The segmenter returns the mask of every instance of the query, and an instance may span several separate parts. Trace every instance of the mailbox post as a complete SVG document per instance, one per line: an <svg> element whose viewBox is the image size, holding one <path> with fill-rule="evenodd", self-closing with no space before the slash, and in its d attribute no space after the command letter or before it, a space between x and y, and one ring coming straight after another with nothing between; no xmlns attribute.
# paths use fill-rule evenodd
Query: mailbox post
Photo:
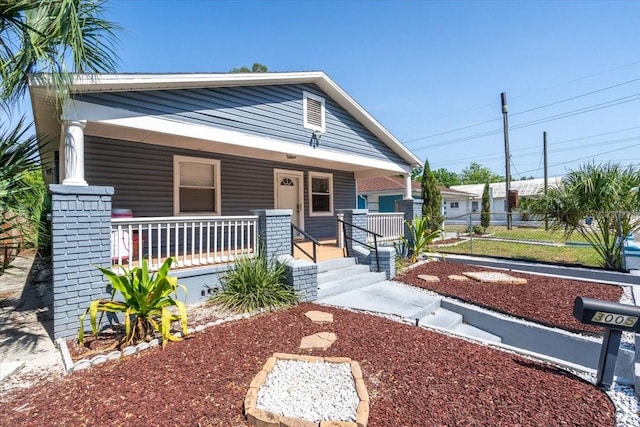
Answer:
<svg viewBox="0 0 640 427"><path fill-rule="evenodd" d="M608 390L612 386L616 362L621 339L622 330L636 333L640 332L640 307L584 297L577 297L574 302L573 316L582 323L605 327L605 332L599 360L596 385Z"/></svg>

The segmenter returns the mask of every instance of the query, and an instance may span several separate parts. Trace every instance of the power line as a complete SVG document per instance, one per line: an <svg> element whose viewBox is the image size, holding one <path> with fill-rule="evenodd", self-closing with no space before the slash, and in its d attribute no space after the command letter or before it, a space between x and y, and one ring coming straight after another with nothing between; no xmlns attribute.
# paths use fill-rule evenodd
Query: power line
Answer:
<svg viewBox="0 0 640 427"><path fill-rule="evenodd" d="M511 114L511 116L515 116L531 112L577 99L615 88L635 82L640 81L640 78L634 78L634 79L612 85L585 93L564 99L540 106L516 113ZM472 124L446 131L404 141L404 143L409 143L421 140L428 139L435 137L460 131L501 120L500 118L496 118L477 123Z"/></svg>
<svg viewBox="0 0 640 427"><path fill-rule="evenodd" d="M635 94L601 103L554 115L524 123L510 127L510 130L515 130L539 124L557 120L603 109L638 100L640 100L640 93ZM416 148L413 150L420 150L453 144L459 142L465 142L471 140L493 135L500 133L502 129L498 129L478 134L459 138L425 146Z"/></svg>
<svg viewBox="0 0 640 427"><path fill-rule="evenodd" d="M570 163L574 163L574 162L597 157L603 155L621 151L639 146L640 146L640 143L634 144L629 146L616 149L598 153L593 155L588 156L574 159L567 161L560 162L549 166L554 167L559 166ZM528 173L533 172L536 170L528 170L523 173Z"/></svg>

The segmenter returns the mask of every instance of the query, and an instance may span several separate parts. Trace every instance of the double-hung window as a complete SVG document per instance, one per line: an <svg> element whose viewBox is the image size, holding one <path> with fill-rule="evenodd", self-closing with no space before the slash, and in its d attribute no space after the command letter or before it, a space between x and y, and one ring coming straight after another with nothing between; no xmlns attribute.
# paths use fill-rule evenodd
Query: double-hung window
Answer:
<svg viewBox="0 0 640 427"><path fill-rule="evenodd" d="M174 215L220 215L220 160L180 156L174 156Z"/></svg>
<svg viewBox="0 0 640 427"><path fill-rule="evenodd" d="M328 173L313 172L309 172L309 180L310 216L324 216L333 215L333 175Z"/></svg>

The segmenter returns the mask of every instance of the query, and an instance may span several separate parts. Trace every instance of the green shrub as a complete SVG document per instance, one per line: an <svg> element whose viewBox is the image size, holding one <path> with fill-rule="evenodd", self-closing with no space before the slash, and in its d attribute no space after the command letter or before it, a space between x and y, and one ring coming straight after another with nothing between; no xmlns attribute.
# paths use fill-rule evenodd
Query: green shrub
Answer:
<svg viewBox="0 0 640 427"><path fill-rule="evenodd" d="M237 312L251 312L261 309L271 310L292 305L298 301L298 296L290 286L284 283L285 265L278 263L273 260L268 261L264 255L252 258L246 257L238 259L233 269L224 274L221 279L222 289L210 298L212 302L221 306L226 309Z"/></svg>
<svg viewBox="0 0 640 427"><path fill-rule="evenodd" d="M170 341L176 341L180 339L171 334L170 330L171 324L174 320L180 320L183 334L187 335L187 320L186 305L177 299L177 291L180 286L186 293L186 287L177 283L177 278L167 276L174 258L168 258L155 275L149 273L147 260L143 258L141 267L127 269L119 265L124 273L118 275L109 268L98 267L111 282L113 289L112 298L95 300L91 302L89 308L80 316L79 341L82 345L84 338L84 319L89 312L92 331L95 336L98 328L97 316L98 312L124 313L125 335L120 344L125 345L131 345L154 336L156 332L160 333L163 339L163 347ZM114 301L115 292L119 292L125 301ZM178 314L173 314L169 309L174 306L178 308Z"/></svg>
<svg viewBox="0 0 640 427"><path fill-rule="evenodd" d="M482 226L478 225L469 225L468 227L467 225L466 232L469 233L467 234L482 235L485 230Z"/></svg>

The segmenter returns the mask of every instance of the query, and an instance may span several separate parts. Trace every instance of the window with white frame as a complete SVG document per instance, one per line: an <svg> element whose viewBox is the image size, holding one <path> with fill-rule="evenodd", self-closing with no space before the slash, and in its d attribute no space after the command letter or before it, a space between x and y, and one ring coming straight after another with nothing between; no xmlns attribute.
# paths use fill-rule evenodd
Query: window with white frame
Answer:
<svg viewBox="0 0 640 427"><path fill-rule="evenodd" d="M309 205L310 211L310 216L322 216L333 215L333 175L328 173L313 172L309 172L309 195L310 201Z"/></svg>
<svg viewBox="0 0 640 427"><path fill-rule="evenodd" d="M458 209L459 207L459 202L450 202L450 207L453 209Z"/></svg>
<svg viewBox="0 0 640 427"><path fill-rule="evenodd" d="M477 201L472 201L472 212L478 212L479 208L479 202Z"/></svg>
<svg viewBox="0 0 640 427"><path fill-rule="evenodd" d="M303 91L303 127L315 131L325 132L325 99L308 92Z"/></svg>
<svg viewBox="0 0 640 427"><path fill-rule="evenodd" d="M174 156L174 215L220 215L220 160L180 156Z"/></svg>

